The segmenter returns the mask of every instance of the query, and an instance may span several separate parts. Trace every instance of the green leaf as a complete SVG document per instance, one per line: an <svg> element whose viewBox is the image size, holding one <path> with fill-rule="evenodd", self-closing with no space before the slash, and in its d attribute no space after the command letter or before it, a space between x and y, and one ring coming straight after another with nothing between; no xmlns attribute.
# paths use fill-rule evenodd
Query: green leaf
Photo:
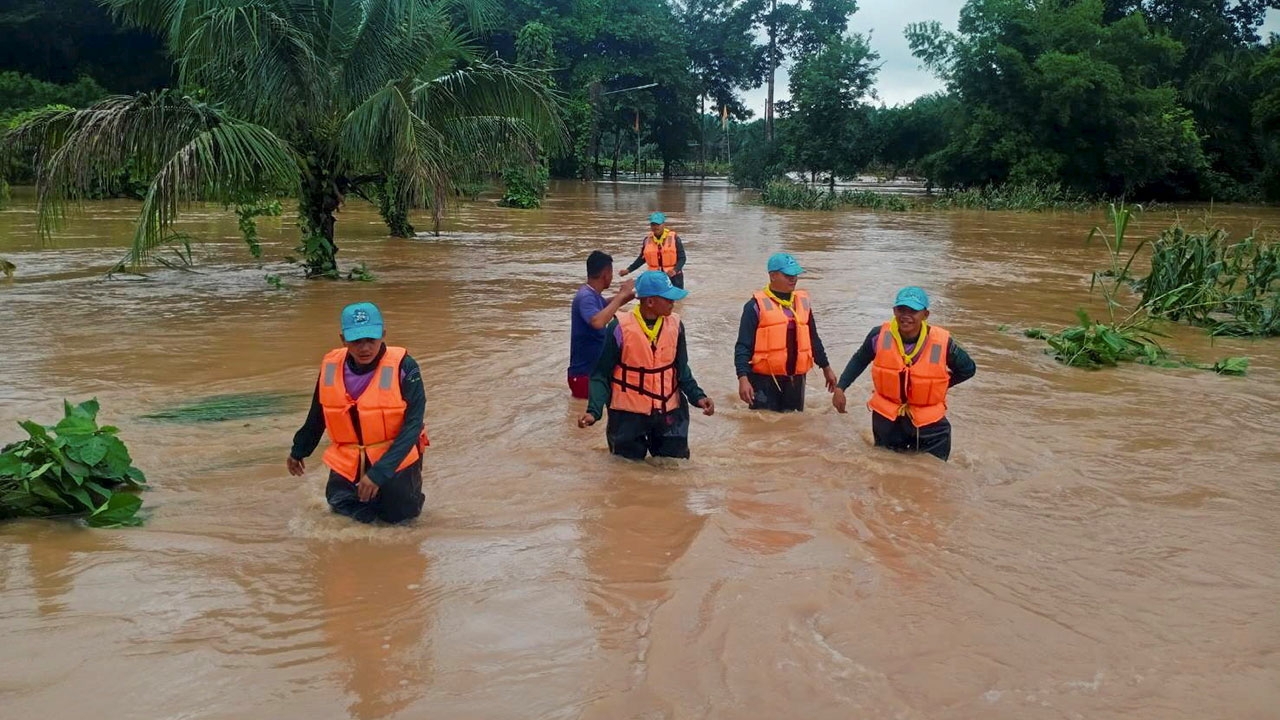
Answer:
<svg viewBox="0 0 1280 720"><path fill-rule="evenodd" d="M43 426L29 420L18 422L20 427L24 429L32 439L46 445L51 444L52 440L49 435L47 429Z"/></svg>
<svg viewBox="0 0 1280 720"><path fill-rule="evenodd" d="M141 524L141 519L135 516L143 501L138 496L126 493L115 493L103 504L92 512L87 519L89 526L102 528L106 527L135 526Z"/></svg>
<svg viewBox="0 0 1280 720"><path fill-rule="evenodd" d="M96 465L106 457L108 450L108 439L100 436L94 436L90 438L79 447L80 460L86 465L91 467Z"/></svg>
<svg viewBox="0 0 1280 720"><path fill-rule="evenodd" d="M90 435L94 433L98 430L96 423L93 419L82 414L70 414L62 419L53 429L60 436L77 436Z"/></svg>
<svg viewBox="0 0 1280 720"><path fill-rule="evenodd" d="M81 505L81 510L88 511L93 511L96 506L86 491L80 487L72 487L65 490L65 494L79 501Z"/></svg>
<svg viewBox="0 0 1280 720"><path fill-rule="evenodd" d="M1249 364L1248 358L1244 357L1230 357L1220 360L1211 367L1218 374L1234 376L1242 376L1246 374Z"/></svg>

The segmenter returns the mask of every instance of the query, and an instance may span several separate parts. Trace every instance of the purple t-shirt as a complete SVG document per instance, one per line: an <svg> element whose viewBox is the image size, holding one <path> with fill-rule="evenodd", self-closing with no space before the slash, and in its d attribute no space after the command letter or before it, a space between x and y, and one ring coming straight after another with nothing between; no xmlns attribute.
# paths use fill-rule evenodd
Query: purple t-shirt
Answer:
<svg viewBox="0 0 1280 720"><path fill-rule="evenodd" d="M604 329L597 330L590 326L590 320L608 305L602 294L589 285L584 284L579 289L572 302L571 315L571 345L568 375L590 375L603 349L606 335Z"/></svg>

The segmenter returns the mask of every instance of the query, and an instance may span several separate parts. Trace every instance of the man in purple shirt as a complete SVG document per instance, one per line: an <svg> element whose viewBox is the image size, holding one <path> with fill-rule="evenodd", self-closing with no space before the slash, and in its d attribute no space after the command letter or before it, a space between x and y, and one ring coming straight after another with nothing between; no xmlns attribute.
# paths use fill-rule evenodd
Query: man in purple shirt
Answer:
<svg viewBox="0 0 1280 720"><path fill-rule="evenodd" d="M618 294L606 302L602 292L611 286L613 275L612 257L602 251L593 251L586 260L588 278L587 283L580 287L572 302L571 317L571 341L570 360L567 373L569 387L574 398L588 399L589 377L602 351L605 340L605 327L614 317L620 307L634 298L634 283L630 280L624 282Z"/></svg>

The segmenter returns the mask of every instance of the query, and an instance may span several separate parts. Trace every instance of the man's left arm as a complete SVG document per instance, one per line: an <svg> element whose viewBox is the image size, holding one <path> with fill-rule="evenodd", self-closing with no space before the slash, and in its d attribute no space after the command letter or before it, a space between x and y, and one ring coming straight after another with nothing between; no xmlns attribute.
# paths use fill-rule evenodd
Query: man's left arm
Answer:
<svg viewBox="0 0 1280 720"><path fill-rule="evenodd" d="M976 374L976 365L969 355L952 338L949 342L947 357L947 366L950 373L949 387L953 387L970 379Z"/></svg>
<svg viewBox="0 0 1280 720"><path fill-rule="evenodd" d="M829 360L819 336L816 326L816 317L810 312L809 323L809 330L810 340L814 361L817 366L822 369L827 369L829 366Z"/></svg>
<svg viewBox="0 0 1280 720"><path fill-rule="evenodd" d="M401 429L385 454L368 469L367 474L371 481L379 486L396 474L397 469L417 443L424 426L425 404L425 393L418 364L410 357L406 355L401 364L403 374L400 380L401 394L406 403L405 418Z"/></svg>
<svg viewBox="0 0 1280 720"><path fill-rule="evenodd" d="M692 373L688 360L685 329L682 322L679 332L676 359L677 379L680 389L690 404L695 404L707 397L705 392L698 385Z"/></svg>
<svg viewBox="0 0 1280 720"><path fill-rule="evenodd" d="M678 234L677 234L675 238L677 253L677 261L675 269L677 274L682 273L686 262L686 255L684 246L682 240Z"/></svg>

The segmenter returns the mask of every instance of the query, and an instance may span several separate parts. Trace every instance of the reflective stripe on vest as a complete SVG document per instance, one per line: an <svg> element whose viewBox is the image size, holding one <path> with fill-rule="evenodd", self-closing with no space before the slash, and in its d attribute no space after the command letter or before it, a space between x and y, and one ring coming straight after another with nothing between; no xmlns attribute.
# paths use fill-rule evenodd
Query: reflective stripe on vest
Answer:
<svg viewBox="0 0 1280 720"><path fill-rule="evenodd" d="M676 358L681 319L675 313L665 318L656 343L650 343L634 314L625 313L618 316L618 327L621 340L620 359L613 372L609 408L616 410L647 415L674 411L680 407L681 400L676 367Z"/></svg>
<svg viewBox="0 0 1280 720"><path fill-rule="evenodd" d="M949 332L939 327L930 326L927 335L917 341L925 344L913 363L908 365L893 337L890 323L885 323L881 329L877 352L871 367L874 392L868 403L868 409L891 420L907 415L917 428L942 420L946 413L946 398L950 376L945 359L945 350L950 341Z"/></svg>
<svg viewBox="0 0 1280 720"><path fill-rule="evenodd" d="M341 348L331 351L324 358L319 398L331 444L322 459L334 472L355 483L366 469L384 455L403 427L407 405L401 394L397 377L406 352L404 348L387 346L377 368L377 382L370 384L356 401L347 394L342 366L346 363L347 349ZM428 444L425 428L418 441L398 467L397 471L405 469L420 460L422 449Z"/></svg>
<svg viewBox="0 0 1280 720"><path fill-rule="evenodd" d="M753 294L757 304L758 321L751 361L752 372L763 375L780 376L792 374L804 375L814 366L810 329L811 307L806 291L798 290L794 291L791 311L783 308L762 290ZM788 367L792 357L788 343L789 327L794 321L796 341L793 370Z"/></svg>

